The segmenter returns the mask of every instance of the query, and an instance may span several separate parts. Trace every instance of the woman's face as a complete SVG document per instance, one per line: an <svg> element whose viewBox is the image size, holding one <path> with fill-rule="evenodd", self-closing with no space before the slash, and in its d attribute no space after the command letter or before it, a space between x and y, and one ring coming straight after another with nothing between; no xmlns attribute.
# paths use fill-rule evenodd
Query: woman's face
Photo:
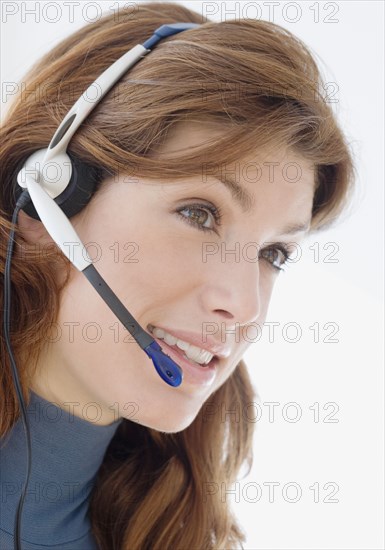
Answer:
<svg viewBox="0 0 385 550"><path fill-rule="evenodd" d="M71 221L103 278L143 328L148 331L148 325L176 331L189 331L201 337L203 348L207 332L219 344L223 345L228 356L219 358L211 383L201 384L185 378L180 387L171 387L158 376L151 360L124 328L82 273L73 268L70 281L62 292L59 316L46 350L41 356L30 387L37 393L54 403L73 403L73 414L100 424L109 424L121 416L163 432L177 432L190 425L208 397L224 383L234 370L252 341L255 328L246 330L247 326L263 326L273 287L280 271L275 268L285 259L276 246L287 246L293 250L303 237L304 231L285 235L284 228L310 220L313 196L314 174L312 165L291 153L274 150L274 154L256 155L236 164L222 166L222 174L231 177L252 197L253 203L246 214L227 187L211 174L165 183L143 178L132 180L124 176L108 180L91 203ZM161 151L178 155L178 149L200 143L213 135L213 131L185 123L174 130ZM218 207L223 215L218 226L209 207ZM34 227L22 211L19 218L21 228ZM47 235L39 222L40 229L46 242ZM256 163L261 169L258 177Z"/></svg>

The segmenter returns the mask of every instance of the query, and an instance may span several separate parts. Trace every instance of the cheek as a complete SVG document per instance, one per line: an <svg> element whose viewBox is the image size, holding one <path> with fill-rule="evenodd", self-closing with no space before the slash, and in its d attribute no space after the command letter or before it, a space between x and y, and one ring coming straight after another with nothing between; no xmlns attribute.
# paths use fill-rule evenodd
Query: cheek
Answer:
<svg viewBox="0 0 385 550"><path fill-rule="evenodd" d="M109 219L109 223L102 227L88 216L83 223L78 223L76 228L92 259L97 270L132 315L140 322L148 311L164 307L182 295L188 284L187 277L194 274L185 266L190 252L187 247L183 247L182 238L168 227L159 226L155 232L153 219L145 224L139 222L135 217L118 220L114 223ZM72 268L71 279L62 292L58 322L61 336L58 348L67 356L76 352L77 358L87 360L93 358L98 361L100 357L113 356L119 363L119 352L125 357L135 350L144 355L128 332L82 273ZM124 347L124 338L129 345ZM145 322L153 320L145 318Z"/></svg>
<svg viewBox="0 0 385 550"><path fill-rule="evenodd" d="M126 297L132 309L139 303L151 304L151 300L161 295L172 298L178 295L189 286L196 285L196 277L202 270L202 238L198 238L198 230L194 231L174 213L168 211L159 198L159 204L154 202L153 189L144 187L134 196L128 188L117 186L114 193L108 192L91 206L87 213L72 221L84 243L88 243L89 253L93 260L97 258L95 266L115 293L122 299ZM99 223L102 216L103 224Z"/></svg>
<svg viewBox="0 0 385 550"><path fill-rule="evenodd" d="M61 337L55 344L55 358L60 359L52 365L57 377L66 383L72 380L101 403L108 396L113 401L121 402L131 396L141 394L143 381L148 376L156 382L156 374L149 360L143 351L83 275L79 272L73 278L71 282L63 291L58 319L58 328ZM135 317L139 317L126 300L122 300ZM63 372L58 372L59 365Z"/></svg>
<svg viewBox="0 0 385 550"><path fill-rule="evenodd" d="M60 333L60 340L56 345L66 357L74 357L79 358L89 355L90 351L96 347L99 340L99 336L105 336L105 330L108 325L107 321L107 307L83 274L79 272L72 273L71 282L63 289L60 300L60 306L58 318L58 322Z"/></svg>

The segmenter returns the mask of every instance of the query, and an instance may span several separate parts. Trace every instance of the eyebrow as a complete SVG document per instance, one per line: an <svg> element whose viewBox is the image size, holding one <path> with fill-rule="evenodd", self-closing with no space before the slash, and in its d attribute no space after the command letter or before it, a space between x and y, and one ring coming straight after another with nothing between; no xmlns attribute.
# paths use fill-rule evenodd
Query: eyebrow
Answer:
<svg viewBox="0 0 385 550"><path fill-rule="evenodd" d="M240 205L244 213L250 212L255 203L251 195L245 188L241 186L229 176L223 176L219 174L214 177L218 182L223 184L227 189L229 189L233 197Z"/></svg>
<svg viewBox="0 0 385 550"><path fill-rule="evenodd" d="M283 228L282 229L278 234L279 235L290 235L301 232L305 232L309 230L310 226L311 220L301 223L299 223L291 224Z"/></svg>
<svg viewBox="0 0 385 550"><path fill-rule="evenodd" d="M242 186L237 183L230 177L219 174L214 177L218 182L223 184L231 193L236 202L240 205L244 213L249 213L255 204L254 200L250 193ZM278 235L290 235L301 232L306 232L310 228L311 220L308 220L304 222L292 223L282 228L278 233Z"/></svg>

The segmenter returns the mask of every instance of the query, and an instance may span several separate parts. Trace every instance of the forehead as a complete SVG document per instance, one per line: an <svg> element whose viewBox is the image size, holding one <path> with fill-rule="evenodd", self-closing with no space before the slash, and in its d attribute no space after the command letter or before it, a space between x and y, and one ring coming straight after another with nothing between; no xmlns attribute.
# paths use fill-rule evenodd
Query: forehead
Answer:
<svg viewBox="0 0 385 550"><path fill-rule="evenodd" d="M221 182L231 194L234 200L239 203L244 213L254 212L262 206L267 208L278 201L295 213L297 209L310 211L315 187L315 173L313 163L288 147L284 148L273 147L269 149L258 149L231 163L225 161L219 164L214 164L209 162L202 165L201 176L202 183L208 185ZM190 148L223 136L225 129L218 126L210 125L201 121L191 121L180 123L173 127L160 151L176 158Z"/></svg>

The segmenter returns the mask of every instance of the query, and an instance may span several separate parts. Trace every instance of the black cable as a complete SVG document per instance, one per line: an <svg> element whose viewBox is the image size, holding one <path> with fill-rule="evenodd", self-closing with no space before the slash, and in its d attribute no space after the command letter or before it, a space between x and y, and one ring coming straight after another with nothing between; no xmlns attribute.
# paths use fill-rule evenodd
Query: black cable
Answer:
<svg viewBox="0 0 385 550"><path fill-rule="evenodd" d="M11 362L14 385L16 389L20 405L25 433L27 441L27 470L24 488L19 500L17 512L15 517L14 534L14 550L21 550L20 535L20 529L22 509L30 475L31 465L31 443L29 425L27 419L25 404L10 341L10 322L11 300L11 279L10 275L12 254L13 253L15 226L16 225L19 211L31 200L28 191L24 190L18 199L13 214L12 221L13 227L10 232L7 248L5 267L4 284L4 317L3 315L5 340Z"/></svg>

